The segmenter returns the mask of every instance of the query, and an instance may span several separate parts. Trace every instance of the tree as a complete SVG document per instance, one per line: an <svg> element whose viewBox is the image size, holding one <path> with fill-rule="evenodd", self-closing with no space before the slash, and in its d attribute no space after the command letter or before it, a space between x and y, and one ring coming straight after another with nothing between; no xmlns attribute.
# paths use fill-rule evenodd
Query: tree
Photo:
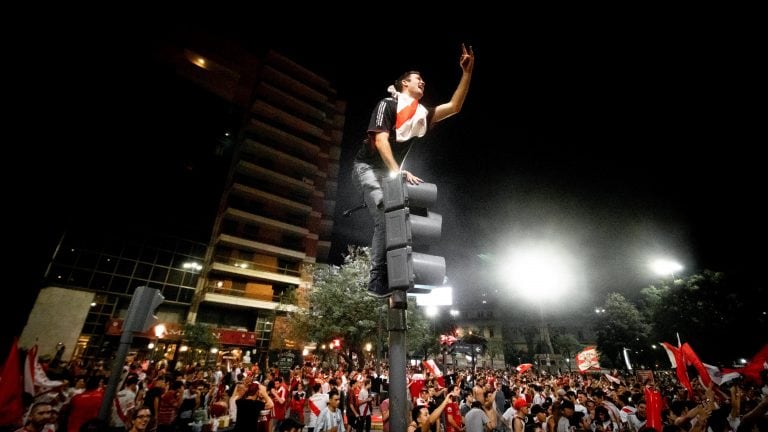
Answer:
<svg viewBox="0 0 768 432"><path fill-rule="evenodd" d="M723 273L706 270L701 273L670 281L665 280L641 290L641 303L642 311L653 325L651 337L653 342L676 342L678 333L683 342L689 342L701 358L708 362L729 362L738 357L748 357L758 350L766 338L758 336L768 333L763 313L766 294L764 287L754 287L731 280Z"/></svg>
<svg viewBox="0 0 768 432"><path fill-rule="evenodd" d="M494 359L500 355L503 361L504 357L504 343L502 339L493 338L488 341L487 345L486 354L489 358L491 362L491 368L494 369Z"/></svg>
<svg viewBox="0 0 768 432"><path fill-rule="evenodd" d="M615 367L621 365L620 359L623 349L627 348L638 351L648 345L648 339L650 328L636 307L622 295L618 293L609 293L604 306L605 312L595 326L598 347L602 354L600 363L610 363Z"/></svg>
<svg viewBox="0 0 768 432"><path fill-rule="evenodd" d="M424 353L426 358L431 354L436 355L440 352L439 337L433 329L432 321L424 314L421 308L417 307L415 297L409 297L408 302L408 308L406 316L408 328L406 338L407 347L406 348L408 353Z"/></svg>
<svg viewBox="0 0 768 432"><path fill-rule="evenodd" d="M204 363L209 351L212 347L216 346L218 342L213 333L213 327L209 325L200 323L185 323L183 330L183 341L185 341L189 348L187 356L187 363L199 362L201 358Z"/></svg>
<svg viewBox="0 0 768 432"><path fill-rule="evenodd" d="M574 361L574 355L582 349L582 345L574 335L570 334L558 334L552 337L552 342L555 353L560 353L569 363Z"/></svg>
<svg viewBox="0 0 768 432"><path fill-rule="evenodd" d="M342 348L339 353L346 361L348 366L353 366L352 353L356 354L358 359L364 359L364 347L367 342L373 343L377 337L378 320L382 309L387 307L385 303L367 294L367 285L370 267L369 249L365 247L350 247L341 266L316 265L313 271L313 284L309 297L309 308L293 313L292 320L293 324L292 329L296 337L321 343L338 338L342 340ZM409 328L408 335L409 347L412 340L417 341L424 339L428 328L422 315L413 302L409 301L408 320Z"/></svg>

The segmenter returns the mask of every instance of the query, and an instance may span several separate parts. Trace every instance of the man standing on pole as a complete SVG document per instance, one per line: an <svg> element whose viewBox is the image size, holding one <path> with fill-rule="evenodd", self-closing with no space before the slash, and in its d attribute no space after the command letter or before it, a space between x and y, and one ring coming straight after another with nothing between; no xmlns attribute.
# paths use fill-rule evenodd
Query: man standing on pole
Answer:
<svg viewBox="0 0 768 432"><path fill-rule="evenodd" d="M354 183L359 191L363 193L365 203L374 222L374 232L371 247L371 268L368 289L369 295L382 298L391 295L388 285L386 265L386 244L382 183L383 177L398 175L402 171L406 176L406 181L414 185L422 183L422 179L403 169L402 164L412 145L425 135L429 127L460 111L467 95L474 65L474 54L471 46L467 47L463 45L459 62L463 74L450 101L431 108L425 107L419 103L424 94L425 82L418 71L405 72L388 90L392 96L381 100L373 111L365 140L354 161L352 175Z"/></svg>

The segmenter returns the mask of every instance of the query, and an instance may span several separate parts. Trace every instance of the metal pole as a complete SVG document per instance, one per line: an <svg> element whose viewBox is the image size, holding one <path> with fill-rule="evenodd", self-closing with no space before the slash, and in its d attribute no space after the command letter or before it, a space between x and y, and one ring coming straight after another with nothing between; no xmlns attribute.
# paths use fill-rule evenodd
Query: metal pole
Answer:
<svg viewBox="0 0 768 432"><path fill-rule="evenodd" d="M388 314L389 350L390 371L389 376L390 383L389 387L390 411L390 432L406 432L409 418L408 402L406 396L406 335L407 325L406 321L407 295L405 291L395 290L390 298Z"/></svg>
<svg viewBox="0 0 768 432"><path fill-rule="evenodd" d="M107 420L113 400L115 396L118 384L119 384L125 360L133 339L133 334L131 330L124 328L121 336L120 343L116 356L111 367L111 372L109 380L98 416L99 419L104 421Z"/></svg>

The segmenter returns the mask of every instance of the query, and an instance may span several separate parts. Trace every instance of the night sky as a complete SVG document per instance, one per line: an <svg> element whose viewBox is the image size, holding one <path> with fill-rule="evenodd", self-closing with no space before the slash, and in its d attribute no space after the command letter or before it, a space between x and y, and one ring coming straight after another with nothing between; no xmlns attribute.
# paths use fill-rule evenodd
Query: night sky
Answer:
<svg viewBox="0 0 768 432"><path fill-rule="evenodd" d="M372 33L362 28L310 38L234 31L219 32L255 49L270 46L329 79L348 105L331 259L338 264L347 244L367 244L372 229L364 211L343 219L340 212L361 202L349 181L351 159L365 130L371 110L393 80L405 70L420 70L427 84L424 104L447 102L461 76L458 61L462 41L474 46L477 67L462 113L441 123L408 157L407 169L439 187L438 211L444 216L443 241L431 252L446 256L449 277L460 297L478 290L504 290L494 277L497 262L513 247L541 238L559 244L578 261L577 301L571 307L598 305L606 291L635 292L656 280L645 265L650 254L664 253L684 263L683 275L706 269L722 271L756 285L765 255L766 235L761 211L763 161L756 148L764 143L764 68L748 29L639 28L565 29L550 25L528 34L519 30L496 36L467 29L424 34L423 41L408 48L394 43L374 44ZM219 102L174 79L172 72L155 63L149 52L155 41L178 31L160 28L139 34L128 44L110 32L120 50L105 52L90 35L72 35L55 44L19 53L25 69L16 73L28 91L15 106L24 138L7 144L10 159L17 161L23 177L9 181L14 221L25 230L12 234L20 270L10 279L29 305L61 231L72 224L103 227L109 219L207 240L220 184L211 184L225 163L213 153L217 137L230 120ZM13 308L12 321L24 322L28 308ZM373 45L365 50L355 46L370 39Z"/></svg>

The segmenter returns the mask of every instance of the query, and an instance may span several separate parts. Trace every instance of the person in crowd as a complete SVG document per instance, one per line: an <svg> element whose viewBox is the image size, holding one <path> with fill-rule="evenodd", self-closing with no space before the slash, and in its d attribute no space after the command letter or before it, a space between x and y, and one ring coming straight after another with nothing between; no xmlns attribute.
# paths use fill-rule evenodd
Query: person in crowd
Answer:
<svg viewBox="0 0 768 432"><path fill-rule="evenodd" d="M432 424L436 424L445 408L452 398L446 397L440 405L438 406L430 413L426 406L415 406L412 410L411 414L412 418L412 422L408 426L408 432L428 432ZM453 386L449 394L458 397L460 393L458 386Z"/></svg>
<svg viewBox="0 0 768 432"><path fill-rule="evenodd" d="M19 428L16 432L42 432L46 425L52 421L52 404L49 402L37 402L32 405L29 411L27 418L23 427Z"/></svg>

